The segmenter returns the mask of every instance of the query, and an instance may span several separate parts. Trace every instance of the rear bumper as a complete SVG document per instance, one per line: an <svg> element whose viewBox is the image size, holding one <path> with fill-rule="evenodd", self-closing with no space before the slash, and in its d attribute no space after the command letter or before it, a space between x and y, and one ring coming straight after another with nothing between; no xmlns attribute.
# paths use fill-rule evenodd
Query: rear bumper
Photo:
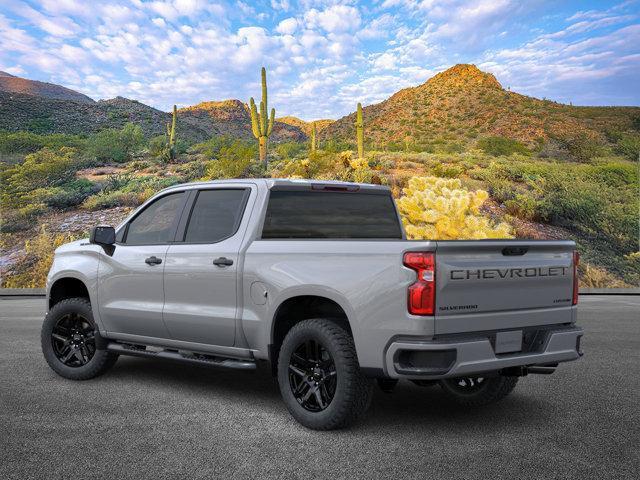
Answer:
<svg viewBox="0 0 640 480"><path fill-rule="evenodd" d="M552 364L576 360L581 356L580 341L584 331L579 327L558 327L545 330L543 340L529 351L506 354L496 354L489 335L471 335L466 338L426 341L398 338L389 344L385 353L385 363L386 375L392 378L427 379L437 379L470 375L502 370L511 367Z"/></svg>

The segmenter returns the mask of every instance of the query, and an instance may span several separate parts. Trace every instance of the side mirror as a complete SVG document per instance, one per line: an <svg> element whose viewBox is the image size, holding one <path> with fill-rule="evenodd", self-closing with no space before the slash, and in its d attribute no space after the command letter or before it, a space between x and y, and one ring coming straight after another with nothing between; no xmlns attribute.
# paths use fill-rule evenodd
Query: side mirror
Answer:
<svg viewBox="0 0 640 480"><path fill-rule="evenodd" d="M96 244L104 246L113 245L116 239L115 229L111 226L95 226L91 231L89 240L91 244Z"/></svg>

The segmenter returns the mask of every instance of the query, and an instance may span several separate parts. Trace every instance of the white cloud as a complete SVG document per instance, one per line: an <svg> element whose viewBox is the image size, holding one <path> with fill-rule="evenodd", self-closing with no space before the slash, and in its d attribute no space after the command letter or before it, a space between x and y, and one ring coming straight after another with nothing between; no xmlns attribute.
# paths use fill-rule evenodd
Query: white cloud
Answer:
<svg viewBox="0 0 640 480"><path fill-rule="evenodd" d="M80 31L80 27L75 22L69 18L61 16L57 17L48 17L26 4L21 2L10 4L9 8L19 15L27 20L44 32L57 37L69 37Z"/></svg>
<svg viewBox="0 0 640 480"><path fill-rule="evenodd" d="M556 32L525 29L530 2L511 0L389 0L365 6L352 0L319 0L211 3L204 0L112 0L91 4L77 0L15 0L0 17L0 65L22 75L43 78L83 91L99 99L121 94L164 109L175 103L187 105L210 99L238 98L244 101L259 93L259 66L267 66L271 102L280 114L294 114L304 118L333 117L352 111L357 100L368 104L383 100L399 89L421 83L433 74L459 62L475 63L496 74L501 82L525 93L551 97L550 92L588 91L594 84L623 77L640 81L640 35L635 29L632 7L589 11L574 15ZM487 45L514 45L487 51ZM535 5L551 0L532 0Z"/></svg>
<svg viewBox="0 0 640 480"><path fill-rule="evenodd" d="M177 9L176 9L171 2L157 1L150 2L144 3L144 6L169 21L176 21L180 14Z"/></svg>
<svg viewBox="0 0 640 480"><path fill-rule="evenodd" d="M288 11L290 8L290 4L289 0L271 0L271 5L273 9L278 10Z"/></svg>
<svg viewBox="0 0 640 480"><path fill-rule="evenodd" d="M276 28L276 31L284 35L289 35L293 34L296 30L298 26L298 22L296 18L291 17L281 21Z"/></svg>
<svg viewBox="0 0 640 480"><path fill-rule="evenodd" d="M357 8L351 6L341 5L334 5L322 11L312 9L305 13L305 20L310 28L320 27L326 31L332 33L337 33L354 30L359 27L361 21L361 17Z"/></svg>
<svg viewBox="0 0 640 480"><path fill-rule="evenodd" d="M384 53L375 57L373 61L373 67L377 70L391 70L397 68L397 59L393 54L389 52Z"/></svg>
<svg viewBox="0 0 640 480"><path fill-rule="evenodd" d="M21 76L26 74L27 73L21 65L15 65L17 66L5 67L0 66L0 70L15 76Z"/></svg>
<svg viewBox="0 0 640 480"><path fill-rule="evenodd" d="M395 17L389 14L383 14L383 15L372 20L362 29L357 34L360 39L373 39L384 38L388 36L391 30L395 29L397 25L397 21Z"/></svg>

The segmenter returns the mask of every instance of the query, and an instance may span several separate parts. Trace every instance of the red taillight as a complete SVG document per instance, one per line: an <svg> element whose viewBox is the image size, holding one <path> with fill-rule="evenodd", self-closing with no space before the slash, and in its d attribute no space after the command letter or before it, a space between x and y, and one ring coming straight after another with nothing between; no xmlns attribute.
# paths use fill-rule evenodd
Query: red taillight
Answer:
<svg viewBox="0 0 640 480"><path fill-rule="evenodd" d="M572 305L577 305L578 301L579 288L578 267L580 257L579 253L576 249L573 253L573 294Z"/></svg>
<svg viewBox="0 0 640 480"><path fill-rule="evenodd" d="M433 315L435 306L435 257L434 253L420 252L406 252L404 256L403 262L405 266L417 272L417 277L416 282L411 285L408 290L408 312L414 315Z"/></svg>

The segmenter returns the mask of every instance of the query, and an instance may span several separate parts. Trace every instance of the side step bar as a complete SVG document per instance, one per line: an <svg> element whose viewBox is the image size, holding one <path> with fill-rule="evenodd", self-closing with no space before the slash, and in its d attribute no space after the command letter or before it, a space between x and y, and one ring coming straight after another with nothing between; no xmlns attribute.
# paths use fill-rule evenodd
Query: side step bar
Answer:
<svg viewBox="0 0 640 480"><path fill-rule="evenodd" d="M184 363L194 364L213 367L219 367L246 370L253 370L257 369L255 360L245 359L235 359L184 351L173 350L169 349L151 350L142 345L138 345L110 342L107 346L107 350L123 355L136 356L150 358L157 358L178 361Z"/></svg>

